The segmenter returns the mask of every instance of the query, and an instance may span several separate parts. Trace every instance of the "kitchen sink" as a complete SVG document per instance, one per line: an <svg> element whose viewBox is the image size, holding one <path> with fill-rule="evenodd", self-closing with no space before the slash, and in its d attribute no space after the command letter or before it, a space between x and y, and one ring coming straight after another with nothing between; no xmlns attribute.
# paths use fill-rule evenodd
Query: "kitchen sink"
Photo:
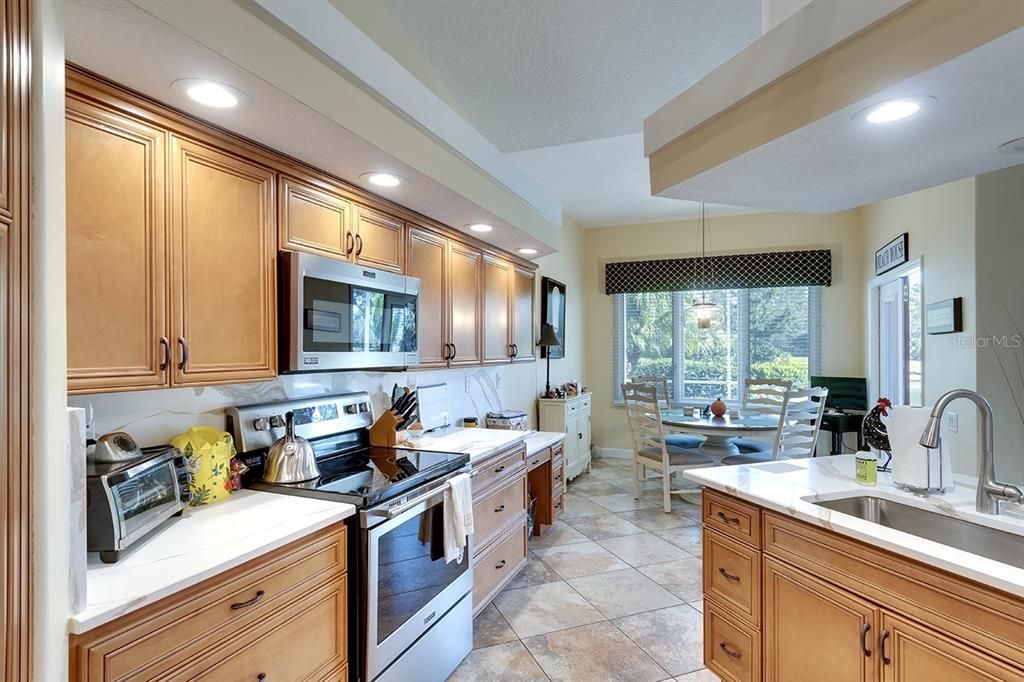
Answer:
<svg viewBox="0 0 1024 682"><path fill-rule="evenodd" d="M826 501L815 501L813 504L955 548L1020 568L1024 568L1024 536L1018 535L878 497L860 495Z"/></svg>

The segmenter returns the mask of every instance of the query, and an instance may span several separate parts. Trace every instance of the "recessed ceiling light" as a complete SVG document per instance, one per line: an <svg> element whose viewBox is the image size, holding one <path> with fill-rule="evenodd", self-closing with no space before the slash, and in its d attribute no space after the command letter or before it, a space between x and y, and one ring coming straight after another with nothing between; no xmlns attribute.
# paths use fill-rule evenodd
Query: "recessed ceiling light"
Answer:
<svg viewBox="0 0 1024 682"><path fill-rule="evenodd" d="M893 99L873 105L859 112L855 117L871 125L885 125L905 120L919 114L935 101L934 97L920 96Z"/></svg>
<svg viewBox="0 0 1024 682"><path fill-rule="evenodd" d="M537 254L537 249L531 248L521 248L517 251L523 255L533 255Z"/></svg>
<svg viewBox="0 0 1024 682"><path fill-rule="evenodd" d="M382 187L396 187L402 183L402 178L393 174L382 172L369 172L361 175L360 177L370 183Z"/></svg>
<svg viewBox="0 0 1024 682"><path fill-rule="evenodd" d="M237 107L248 99L242 92L230 86L214 81L201 79L189 78L179 80L172 83L172 90L186 96L196 102L213 108L228 109Z"/></svg>
<svg viewBox="0 0 1024 682"><path fill-rule="evenodd" d="M492 225L484 223L476 223L468 225L469 229L475 232L484 233L490 232L494 229Z"/></svg>
<svg viewBox="0 0 1024 682"><path fill-rule="evenodd" d="M1006 154L1024 154L1024 136L1007 142L998 146L996 151Z"/></svg>

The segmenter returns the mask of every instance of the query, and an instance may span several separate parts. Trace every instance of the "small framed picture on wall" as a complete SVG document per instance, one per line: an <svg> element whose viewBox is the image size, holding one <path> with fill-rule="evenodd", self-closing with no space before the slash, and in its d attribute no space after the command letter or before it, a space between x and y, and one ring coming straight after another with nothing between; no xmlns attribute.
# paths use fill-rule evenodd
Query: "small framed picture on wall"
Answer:
<svg viewBox="0 0 1024 682"><path fill-rule="evenodd" d="M548 357L555 359L564 358L565 336L565 319L566 285L548 277L543 277L541 285L542 292L541 297L541 322L551 324L554 330L560 345L550 348L541 347L541 358Z"/></svg>

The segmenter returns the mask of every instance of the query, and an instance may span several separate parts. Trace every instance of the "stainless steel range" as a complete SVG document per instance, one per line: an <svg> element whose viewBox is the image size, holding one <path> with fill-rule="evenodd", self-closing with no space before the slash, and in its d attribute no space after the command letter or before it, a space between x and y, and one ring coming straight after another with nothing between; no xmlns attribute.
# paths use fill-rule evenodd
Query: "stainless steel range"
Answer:
<svg viewBox="0 0 1024 682"><path fill-rule="evenodd" d="M352 599L357 608L352 621L360 624L356 666L361 673L353 678L370 682L416 682L445 679L472 648L472 547L467 548L463 562L445 563L443 547L444 491L450 478L469 471L469 455L370 446L367 430L373 420L368 393L351 393L246 406L228 409L229 428L234 434L236 446L251 469L246 475L247 488L349 502L359 507L355 564L359 574L352 582L358 588ZM268 448L285 433L285 414L292 411L295 434L311 441L321 476L306 482L290 484L261 483L262 467Z"/></svg>

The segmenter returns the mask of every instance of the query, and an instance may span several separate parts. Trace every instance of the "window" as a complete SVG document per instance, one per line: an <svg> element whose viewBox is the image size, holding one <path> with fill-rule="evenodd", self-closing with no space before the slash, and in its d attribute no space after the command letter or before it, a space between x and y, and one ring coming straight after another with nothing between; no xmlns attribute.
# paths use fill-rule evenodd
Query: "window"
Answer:
<svg viewBox="0 0 1024 682"><path fill-rule="evenodd" d="M803 286L754 289L727 289L707 292L707 300L716 305L711 328L699 329L695 303L700 298L700 292L615 293L614 371L617 402L621 399L620 384L638 375L668 376L672 402L678 404L690 403L704 405L716 398L740 402L747 377L788 379L799 385L807 385L810 375L819 372L820 348L820 287Z"/></svg>

